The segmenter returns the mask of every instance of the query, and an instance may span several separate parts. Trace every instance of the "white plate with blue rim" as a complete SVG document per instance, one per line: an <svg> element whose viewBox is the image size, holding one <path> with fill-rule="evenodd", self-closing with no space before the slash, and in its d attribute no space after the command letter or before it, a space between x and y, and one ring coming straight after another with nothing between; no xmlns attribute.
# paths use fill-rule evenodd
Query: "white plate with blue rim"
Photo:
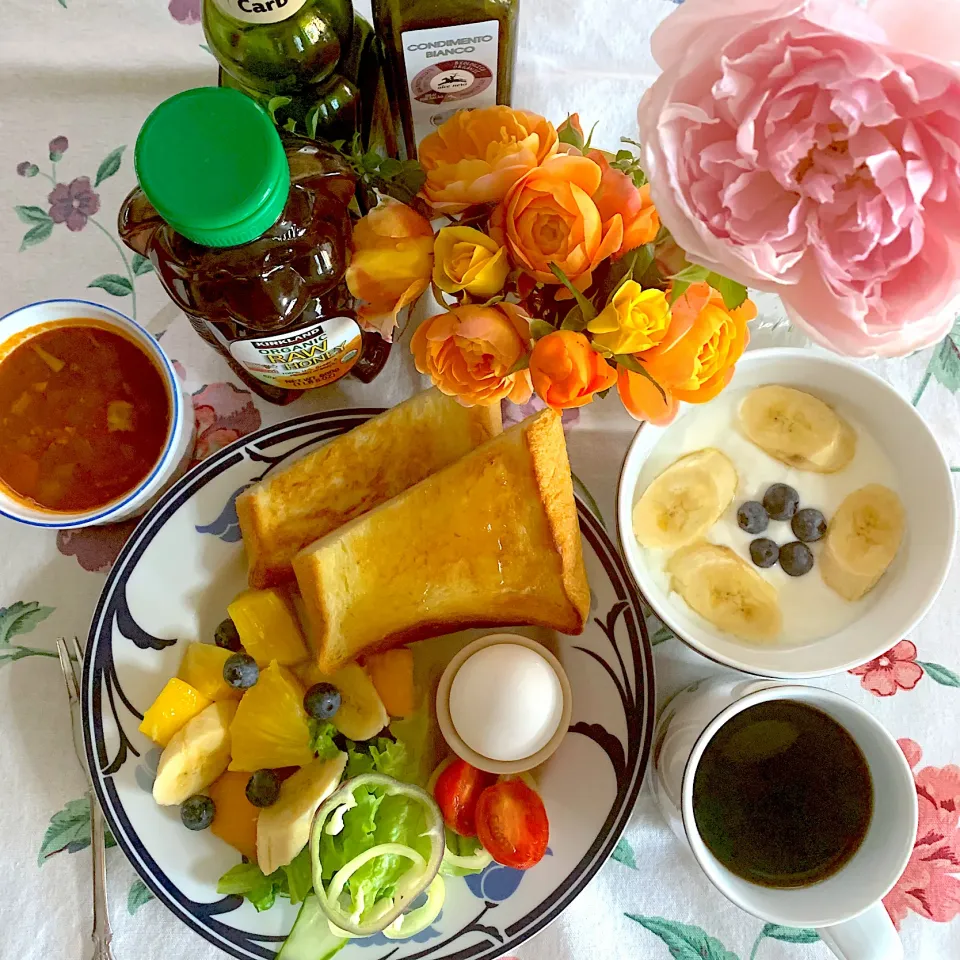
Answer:
<svg viewBox="0 0 960 960"><path fill-rule="evenodd" d="M169 490L136 528L106 583L91 626L83 677L83 715L87 758L97 796L114 837L148 888L190 928L231 956L248 960L271 960L293 925L298 908L280 897L272 908L259 914L248 901L217 893L217 879L240 860L238 853L210 832L186 831L175 808L158 807L150 794L159 751L138 729L143 713L177 669L187 642L211 639L228 603L246 586L245 561L233 500L240 491L290 461L380 412L368 408L310 414L252 434L206 459ZM590 618L582 636L549 638L572 683L573 711L569 734L537 776L551 825L549 856L526 873L493 863L480 874L448 880L443 912L431 926L407 941L387 941L382 935L350 941L338 956L344 960L494 960L539 932L568 906L609 857L631 814L649 757L655 700L652 655L639 598L620 555L599 519L578 499L577 504L592 598Z"/></svg>

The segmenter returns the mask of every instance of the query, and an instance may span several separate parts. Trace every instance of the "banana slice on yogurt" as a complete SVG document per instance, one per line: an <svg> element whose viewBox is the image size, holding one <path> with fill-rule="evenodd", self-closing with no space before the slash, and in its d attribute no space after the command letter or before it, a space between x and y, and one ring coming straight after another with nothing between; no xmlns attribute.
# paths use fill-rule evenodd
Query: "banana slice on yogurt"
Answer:
<svg viewBox="0 0 960 960"><path fill-rule="evenodd" d="M634 532L640 544L649 548L676 549L702 537L719 518L734 497L738 482L737 472L729 458L718 449L706 448L681 457L652 481L634 507L633 520Z"/></svg>

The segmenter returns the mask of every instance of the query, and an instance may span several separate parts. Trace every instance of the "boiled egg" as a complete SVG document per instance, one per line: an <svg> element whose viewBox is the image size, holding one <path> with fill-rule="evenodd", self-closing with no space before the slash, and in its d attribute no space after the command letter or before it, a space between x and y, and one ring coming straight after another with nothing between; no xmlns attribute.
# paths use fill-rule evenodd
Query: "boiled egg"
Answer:
<svg viewBox="0 0 960 960"><path fill-rule="evenodd" d="M449 705L450 717L457 734L470 749L490 760L508 762L529 758L548 745L559 727L563 712L563 692L559 678L548 660L536 651L520 644L504 642L482 648L467 658L459 668L450 686Z"/></svg>

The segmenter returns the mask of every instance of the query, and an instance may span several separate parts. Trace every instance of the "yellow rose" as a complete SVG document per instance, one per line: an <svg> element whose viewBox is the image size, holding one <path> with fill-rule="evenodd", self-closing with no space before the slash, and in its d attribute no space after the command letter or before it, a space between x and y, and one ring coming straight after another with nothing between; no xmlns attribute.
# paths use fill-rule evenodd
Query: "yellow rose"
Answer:
<svg viewBox="0 0 960 960"><path fill-rule="evenodd" d="M628 280L617 291L611 301L588 325L587 329L592 333L594 342L616 354L635 354L649 349L662 341L670 325L671 313L665 294L661 291L652 289L644 290L635 280Z"/></svg>
<svg viewBox="0 0 960 960"><path fill-rule="evenodd" d="M555 127L541 116L501 105L457 112L419 145L419 161L426 174L422 195L437 212L458 213L472 205L499 202L515 182L557 151L558 142Z"/></svg>
<svg viewBox="0 0 960 960"><path fill-rule="evenodd" d="M477 229L463 226L453 226L440 229L435 241L433 279L436 284L443 292L453 294L464 290L473 296L488 299L501 291L510 268L505 248Z"/></svg>

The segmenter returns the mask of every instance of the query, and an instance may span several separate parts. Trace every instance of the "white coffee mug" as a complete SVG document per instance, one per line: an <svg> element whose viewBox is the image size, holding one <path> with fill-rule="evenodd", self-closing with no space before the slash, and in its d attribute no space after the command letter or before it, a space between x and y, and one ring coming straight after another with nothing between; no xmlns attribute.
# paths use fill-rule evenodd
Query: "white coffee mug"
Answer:
<svg viewBox="0 0 960 960"><path fill-rule="evenodd" d="M894 739L873 716L845 697L815 687L760 680L718 678L691 684L665 705L655 732L652 783L658 805L674 832L685 841L708 878L731 902L764 921L785 926L815 928L823 941L842 960L903 960L903 946L881 902L905 870L916 838L918 810L915 786L910 767ZM874 804L871 822L862 844L850 860L832 876L806 887L777 889L757 885L735 875L714 857L699 834L693 811L693 785L699 762L709 742L731 718L749 707L772 700L793 700L822 710L847 730L866 758L873 784Z"/></svg>

